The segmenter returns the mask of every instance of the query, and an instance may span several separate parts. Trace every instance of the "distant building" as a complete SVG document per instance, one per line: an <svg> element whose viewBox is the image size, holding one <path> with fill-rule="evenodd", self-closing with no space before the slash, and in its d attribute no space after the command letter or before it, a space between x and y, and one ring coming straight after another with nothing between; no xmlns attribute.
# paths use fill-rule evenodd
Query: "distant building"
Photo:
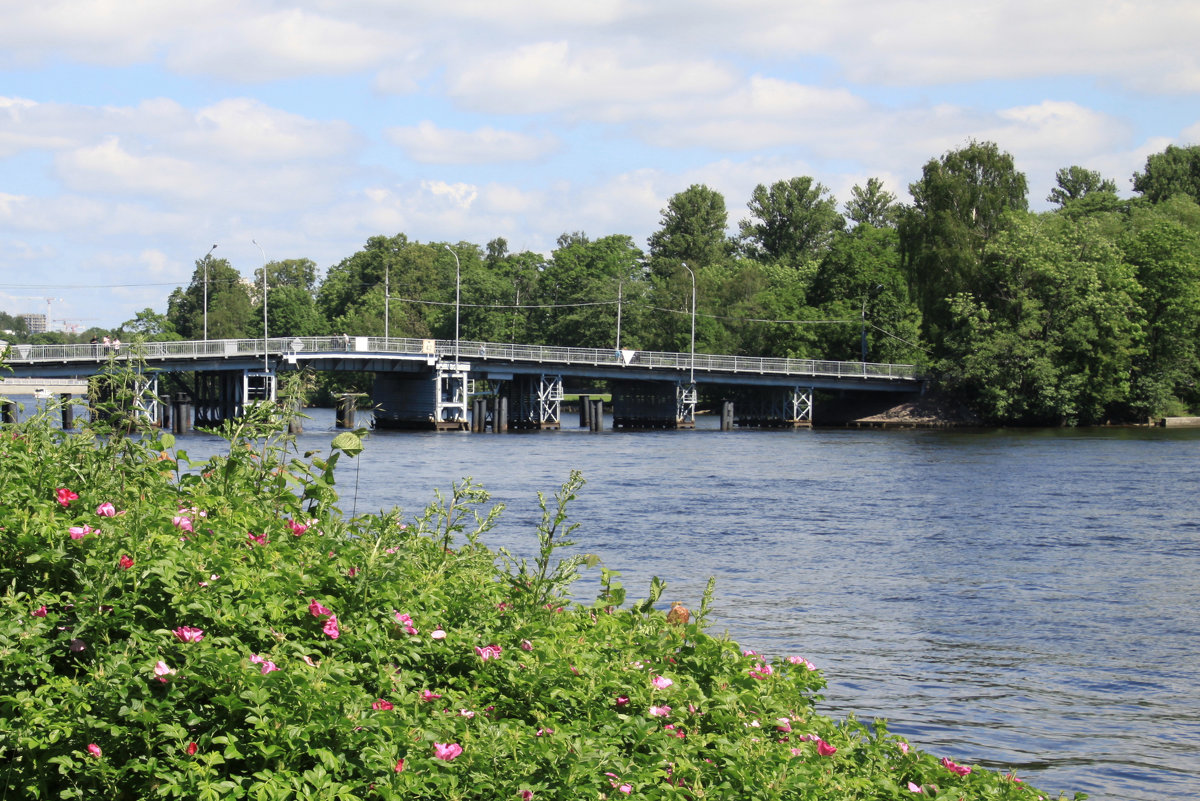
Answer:
<svg viewBox="0 0 1200 801"><path fill-rule="evenodd" d="M47 318L45 314L39 313L25 313L18 316L25 321L30 334L46 333L48 329L47 326Z"/></svg>

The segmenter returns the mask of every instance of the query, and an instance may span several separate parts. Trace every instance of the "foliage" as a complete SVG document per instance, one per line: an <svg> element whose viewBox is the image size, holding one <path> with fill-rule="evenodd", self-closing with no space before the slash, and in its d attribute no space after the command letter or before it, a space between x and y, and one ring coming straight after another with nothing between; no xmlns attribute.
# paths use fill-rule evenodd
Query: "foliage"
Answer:
<svg viewBox="0 0 1200 801"><path fill-rule="evenodd" d="M817 260L825 253L834 235L844 228L845 222L837 208L836 200L825 186L806 175L772 184L769 188L761 184L755 187L748 205L753 218L740 222L742 247L754 258L765 261L778 262L797 268Z"/></svg>
<svg viewBox="0 0 1200 801"><path fill-rule="evenodd" d="M877 228L895 227L898 212L897 199L894 194L885 190L881 180L875 177L870 177L865 187L857 185L852 188L850 201L845 205L845 217L857 225L870 225Z"/></svg>
<svg viewBox="0 0 1200 801"><path fill-rule="evenodd" d="M1167 200L1180 193L1200 204L1200 145L1185 147L1168 145L1164 152L1148 155L1144 172L1133 174L1133 188L1154 203Z"/></svg>
<svg viewBox="0 0 1200 801"><path fill-rule="evenodd" d="M167 320L177 333L185 339L202 339L206 332L209 339L239 338L253 335L254 315L251 299L238 271L224 258L214 259L209 255L196 261L191 283L186 289L178 288L172 292L168 302Z"/></svg>
<svg viewBox="0 0 1200 801"><path fill-rule="evenodd" d="M336 465L361 450L360 434L340 433L328 452L294 455L278 435L282 409L259 403L247 417L223 427L229 453L195 464L170 436L147 430L130 439L96 424L66 436L44 415L0 430L0 751L0 796L11 798L364 799L575 799L579 798L908 799L918 792L944 798L1035 799L1039 793L1008 777L920 753L877 722L835 721L816 713L822 674L799 656L772 661L704 631L711 586L694 621L672 625L654 605L664 586L656 580L647 599L627 606L616 572L604 570L601 595L594 604L574 604L562 595L582 561L551 559L575 526L566 524L566 505L582 483L573 475L546 513L536 563L503 570L480 539L498 515L478 512L488 495L468 480L412 521L396 510L348 519L337 507Z"/></svg>

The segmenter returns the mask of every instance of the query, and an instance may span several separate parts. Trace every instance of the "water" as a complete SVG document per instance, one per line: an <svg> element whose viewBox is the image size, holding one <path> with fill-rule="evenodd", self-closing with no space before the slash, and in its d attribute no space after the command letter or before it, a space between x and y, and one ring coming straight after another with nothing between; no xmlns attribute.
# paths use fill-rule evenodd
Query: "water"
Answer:
<svg viewBox="0 0 1200 801"><path fill-rule="evenodd" d="M891 729L927 751L962 762L1009 770L1053 795L1082 791L1105 801L1200 797L1200 516L1196 510L1200 432L1156 430L940 432L934 431L715 431L716 421L702 418L697 432L592 433L576 430L505 435L374 433L361 456L338 467L343 508L363 512L399 506L412 515L455 481L471 475L509 508L486 542L531 557L536 546L537 490L550 494L578 467L588 481L572 510L580 548L620 571L630 598L645 597L652 575L668 581L664 602L679 600L696 609L709 575L718 577L712 621L744 646L772 655L802 654L823 669L830 684L820 710L835 717L886 718ZM331 413L317 410L300 442L303 449L326 447L333 432ZM216 440L195 434L179 444L195 456L217 446ZM590 601L598 587L595 576L575 584L575 597Z"/></svg>

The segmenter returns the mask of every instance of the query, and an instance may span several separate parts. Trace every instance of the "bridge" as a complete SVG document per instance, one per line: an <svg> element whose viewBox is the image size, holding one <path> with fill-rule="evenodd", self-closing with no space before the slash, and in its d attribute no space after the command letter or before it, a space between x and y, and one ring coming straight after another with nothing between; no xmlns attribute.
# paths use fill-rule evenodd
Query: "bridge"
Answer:
<svg viewBox="0 0 1200 801"><path fill-rule="evenodd" d="M613 426L627 428L692 428L699 389L722 403L722 425L786 427L811 425L814 390L914 393L924 383L914 366L802 359L543 346L455 340L335 336L152 342L124 345L117 351L95 344L9 346L6 361L14 379L0 379L0 393L13 393L15 380L82 382L104 370L111 360L128 361L141 370L154 406L143 411L180 432L192 425L211 425L241 413L247 403L275 397L278 374L295 370L373 372L372 402L376 427L466 430L559 429L564 379L581 382L607 381L611 389ZM603 421L603 409L587 403L580 417ZM160 395L160 379L173 381L176 392Z"/></svg>

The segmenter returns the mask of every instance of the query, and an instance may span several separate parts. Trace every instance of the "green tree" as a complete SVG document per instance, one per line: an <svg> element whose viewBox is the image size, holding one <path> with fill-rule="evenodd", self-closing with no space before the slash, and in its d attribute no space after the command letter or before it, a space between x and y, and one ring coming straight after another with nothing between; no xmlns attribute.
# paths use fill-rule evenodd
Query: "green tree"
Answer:
<svg viewBox="0 0 1200 801"><path fill-rule="evenodd" d="M650 236L648 240L651 270L657 276L670 275L677 269L679 262L685 262L694 268L726 262L733 250L727 233L728 219L724 195L703 185L692 185L688 189L673 196L661 213L660 228Z"/></svg>
<svg viewBox="0 0 1200 801"><path fill-rule="evenodd" d="M1016 214L988 245L979 294L957 293L949 302L950 320L940 367L946 386L963 394L983 417L993 423L1049 425L1098 423L1126 408L1131 393L1131 371L1141 347L1142 332L1137 302L1138 284L1116 243L1103 237L1096 221L1050 214L1037 216Z"/></svg>
<svg viewBox="0 0 1200 801"><path fill-rule="evenodd" d="M971 142L967 147L946 153L939 159L932 159L924 166L921 179L909 185L914 204L903 214L900 227L904 268L920 308L927 336L932 340L950 318L946 299L963 292L972 293L978 288L982 271L983 254L988 244L1001 230L1009 212L1027 210L1025 175L1016 170L1012 157L990 142Z"/></svg>
<svg viewBox="0 0 1200 801"><path fill-rule="evenodd" d="M877 228L895 227L899 208L894 194L885 190L880 179L873 177L868 179L866 186L856 185L851 189L851 199L845 205L845 216L857 225L867 224Z"/></svg>
<svg viewBox="0 0 1200 801"><path fill-rule="evenodd" d="M261 334L261 323L255 332L253 323L255 318L251 298L239 272L225 259L207 257L196 261L192 280L188 287L175 289L169 298L167 317L169 322L184 339L199 339L204 338L207 318L207 338L212 339L239 338Z"/></svg>
<svg viewBox="0 0 1200 801"><path fill-rule="evenodd" d="M1140 297L1140 316L1146 327L1145 350L1135 365L1135 391L1131 406L1139 416L1152 416L1200 408L1200 221L1200 206L1184 196L1175 196L1154 206L1136 207L1131 216L1128 231L1121 242L1126 258L1134 267L1142 290Z"/></svg>
<svg viewBox="0 0 1200 801"><path fill-rule="evenodd" d="M560 235L557 247L540 277L538 299L545 306L540 334L548 344L568 346L605 348L615 346L618 290L622 300L623 347L639 347L636 321L640 306L637 302L640 293L643 253L627 235L611 235L592 241L581 233Z"/></svg>
<svg viewBox="0 0 1200 801"><path fill-rule="evenodd" d="M1099 172L1086 169L1077 165L1059 169L1056 174L1056 186L1050 192L1046 200L1063 208L1068 204L1095 195L1109 196L1112 200L1116 199L1117 187L1115 182L1103 178Z"/></svg>
<svg viewBox="0 0 1200 801"><path fill-rule="evenodd" d="M837 210L836 200L825 186L806 175L776 182L769 187L760 184L755 187L748 205L752 218L740 222L741 244L747 254L761 261L776 262L795 268L803 268L816 262L823 255L836 232L844 229L844 219Z"/></svg>
<svg viewBox="0 0 1200 801"><path fill-rule="evenodd" d="M816 320L847 320L847 324L823 323L812 330L819 358L851 360L865 359L876 362L911 363L922 359L923 348L920 342L920 311L912 297L901 265L899 235L895 228L878 228L868 223L860 223L853 230L837 235L818 269L808 297Z"/></svg>
<svg viewBox="0 0 1200 801"><path fill-rule="evenodd" d="M1133 189L1153 203L1161 202L1177 194L1186 195L1196 202L1200 203L1200 145L1185 147L1170 145L1161 153L1153 154L1147 158L1145 172L1133 174Z"/></svg>
<svg viewBox="0 0 1200 801"><path fill-rule="evenodd" d="M128 320L121 324L118 330L119 335L125 337L132 335L140 336L148 341L174 341L182 338L171 323L166 315L155 313L152 308L147 307Z"/></svg>

